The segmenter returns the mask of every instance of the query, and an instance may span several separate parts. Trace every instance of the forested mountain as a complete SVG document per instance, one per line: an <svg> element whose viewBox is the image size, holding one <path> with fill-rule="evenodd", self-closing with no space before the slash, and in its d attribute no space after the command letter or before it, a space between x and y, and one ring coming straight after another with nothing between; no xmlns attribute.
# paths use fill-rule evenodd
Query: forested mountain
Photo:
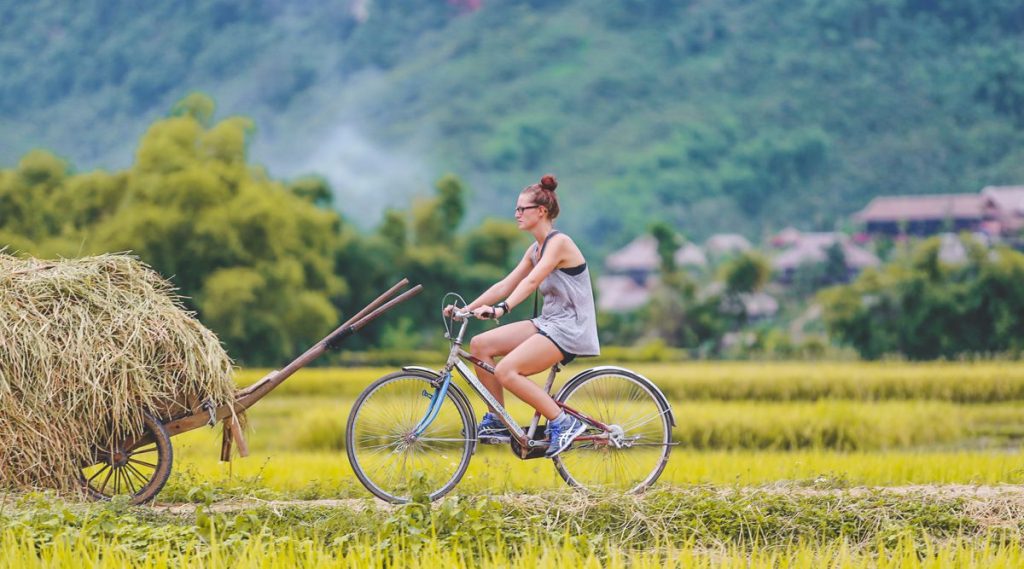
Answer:
<svg viewBox="0 0 1024 569"><path fill-rule="evenodd" d="M405 206L413 194L428 194L441 172L452 171L469 183L469 219L510 213L516 191L549 170L558 174L566 203L563 225L594 250L614 247L657 220L667 221L695 240L713 231L738 231L755 236L790 223L804 229L831 227L879 193L973 192L985 184L1024 183L1024 4L1011 0L689 0L445 1L377 0L309 1L229 0L30 2L1 1L0 13L0 167L10 167L32 147L43 147L69 159L79 171L127 166L144 129L190 91L208 92L219 104L218 115L243 114L257 125L250 152L275 178L321 173L331 181L341 213L366 227L377 225L385 202Z"/></svg>

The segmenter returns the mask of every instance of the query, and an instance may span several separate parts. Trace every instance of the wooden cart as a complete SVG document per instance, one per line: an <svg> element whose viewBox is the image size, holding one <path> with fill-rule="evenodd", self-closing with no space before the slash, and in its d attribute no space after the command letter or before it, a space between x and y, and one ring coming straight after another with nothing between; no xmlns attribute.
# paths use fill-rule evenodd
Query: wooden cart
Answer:
<svg viewBox="0 0 1024 569"><path fill-rule="evenodd" d="M171 437L205 426L215 426L217 422L223 422L222 460L229 460L233 444L237 445L241 457L249 453L237 416L263 398L297 371L331 349L335 349L347 338L391 308L420 292L423 286L418 285L396 296L409 282L403 279L361 310L351 318L282 369L273 371L254 384L236 392L233 402L219 406L204 404L186 414L163 420L147 410L144 414L144 422L141 434L121 441L108 449L97 449L92 463L82 469L81 483L88 496L97 499L109 499L117 495L127 495L135 505L154 500L170 476L173 460Z"/></svg>

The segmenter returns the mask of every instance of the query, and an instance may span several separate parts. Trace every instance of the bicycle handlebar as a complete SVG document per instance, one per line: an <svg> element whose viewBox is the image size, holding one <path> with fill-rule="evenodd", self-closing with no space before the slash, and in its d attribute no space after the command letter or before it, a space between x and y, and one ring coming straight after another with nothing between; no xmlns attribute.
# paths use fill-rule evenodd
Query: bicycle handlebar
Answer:
<svg viewBox="0 0 1024 569"><path fill-rule="evenodd" d="M452 313L453 317L458 320L467 319L474 316L473 312L468 310L466 311L462 311L455 309ZM494 310L482 314L487 318L494 318Z"/></svg>

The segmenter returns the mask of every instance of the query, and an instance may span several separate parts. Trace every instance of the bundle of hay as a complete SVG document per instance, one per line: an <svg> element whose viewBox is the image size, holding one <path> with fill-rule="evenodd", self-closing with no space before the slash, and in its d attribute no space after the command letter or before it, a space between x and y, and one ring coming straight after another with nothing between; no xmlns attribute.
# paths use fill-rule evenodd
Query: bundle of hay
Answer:
<svg viewBox="0 0 1024 569"><path fill-rule="evenodd" d="M80 468L91 461L95 447L104 448L116 439L141 432L142 413L147 410L163 420L188 412L208 400L219 406L233 400L232 363L216 337L185 310L170 284L143 263L127 255L108 255L74 260L48 261L16 258L0 252L0 488L50 488L69 490L76 488Z"/></svg>

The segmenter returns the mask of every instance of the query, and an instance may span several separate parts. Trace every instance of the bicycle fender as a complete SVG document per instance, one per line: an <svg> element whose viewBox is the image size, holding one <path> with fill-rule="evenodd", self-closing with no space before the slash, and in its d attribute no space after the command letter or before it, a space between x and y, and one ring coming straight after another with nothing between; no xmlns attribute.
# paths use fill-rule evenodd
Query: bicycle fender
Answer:
<svg viewBox="0 0 1024 569"><path fill-rule="evenodd" d="M638 380L651 390L660 401L667 408L671 426L676 426L676 424L672 407L663 393L658 386L649 379L642 375L629 369L617 366L598 366L580 372L567 381L555 397L556 401L561 401L568 388L575 382L599 373L609 372L613 372L631 376Z"/></svg>
<svg viewBox="0 0 1024 569"><path fill-rule="evenodd" d="M472 423L475 425L477 421L475 415L474 409L468 397L460 387L453 382L449 382L448 393L468 410ZM422 374L427 375L437 380L441 379L440 371L422 366L402 366L402 371ZM477 447L477 443L474 444L472 453L475 454Z"/></svg>

